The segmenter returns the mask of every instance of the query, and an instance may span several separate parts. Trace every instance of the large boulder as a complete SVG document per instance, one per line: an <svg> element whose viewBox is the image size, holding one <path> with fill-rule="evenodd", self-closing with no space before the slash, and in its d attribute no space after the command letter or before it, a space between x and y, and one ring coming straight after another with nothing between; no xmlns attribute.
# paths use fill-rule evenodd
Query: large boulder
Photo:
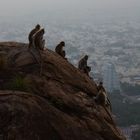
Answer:
<svg viewBox="0 0 140 140"><path fill-rule="evenodd" d="M0 45L0 58L4 59L0 65L0 134L0 138L8 140L79 140L125 140L125 138L117 127L112 116L111 112L106 108L101 106L97 106L93 99L97 93L97 87L95 82L88 77L88 76L81 72L66 60L54 52L48 49L39 52L33 49L29 50L27 44L12 42L2 42Z"/></svg>

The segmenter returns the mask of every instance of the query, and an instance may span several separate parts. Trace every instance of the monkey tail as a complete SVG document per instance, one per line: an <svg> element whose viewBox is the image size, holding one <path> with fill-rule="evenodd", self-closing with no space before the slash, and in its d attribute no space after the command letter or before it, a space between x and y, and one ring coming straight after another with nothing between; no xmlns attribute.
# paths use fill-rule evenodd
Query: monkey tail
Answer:
<svg viewBox="0 0 140 140"><path fill-rule="evenodd" d="M40 64L40 62L37 58L35 54L31 51L31 48L29 51L35 60L36 62ZM39 54L40 56L40 53Z"/></svg>
<svg viewBox="0 0 140 140"><path fill-rule="evenodd" d="M112 118L111 114L106 107L103 106L104 109L109 116L111 121L114 123L112 124L115 124L113 119Z"/></svg>
<svg viewBox="0 0 140 140"><path fill-rule="evenodd" d="M41 61L40 66L40 75L42 75L43 67L43 60L40 52L40 57Z"/></svg>
<svg viewBox="0 0 140 140"><path fill-rule="evenodd" d="M114 127L118 133L120 133L116 126L116 125L111 115L111 114L105 106L103 106L104 109L109 116L111 121L112 121Z"/></svg>
<svg viewBox="0 0 140 140"><path fill-rule="evenodd" d="M108 97L107 98L107 103L109 106L111 113L112 111L112 106L110 101Z"/></svg>

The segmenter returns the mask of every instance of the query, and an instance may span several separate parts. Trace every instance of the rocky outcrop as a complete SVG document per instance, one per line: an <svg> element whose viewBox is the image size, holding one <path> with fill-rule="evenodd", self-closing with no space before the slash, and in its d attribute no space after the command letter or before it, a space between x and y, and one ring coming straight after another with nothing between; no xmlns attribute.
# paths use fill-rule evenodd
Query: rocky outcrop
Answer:
<svg viewBox="0 0 140 140"><path fill-rule="evenodd" d="M124 136L120 132L110 115L109 109L107 113L106 109L101 106L95 104L93 98L97 93L97 88L95 82L87 76L81 72L71 64L53 51L47 49L39 52L33 49L29 50L27 44L12 42L4 42L0 44L0 138L11 140L79 140L125 140Z"/></svg>

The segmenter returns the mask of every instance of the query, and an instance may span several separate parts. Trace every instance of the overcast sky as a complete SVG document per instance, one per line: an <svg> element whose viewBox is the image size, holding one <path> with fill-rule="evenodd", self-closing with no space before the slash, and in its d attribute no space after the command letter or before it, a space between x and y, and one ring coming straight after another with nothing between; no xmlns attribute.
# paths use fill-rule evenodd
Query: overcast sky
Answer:
<svg viewBox="0 0 140 140"><path fill-rule="evenodd" d="M138 13L139 15L140 11L140 0L0 0L0 16L2 17L9 16L13 16L30 15L34 14L38 12L40 14L45 14L49 16L55 16L53 15L64 16L72 16L72 17L81 15L85 16L85 12L88 12L90 15L90 12L94 14L98 13L102 13L111 14L119 12L119 15L122 11L122 14Z"/></svg>

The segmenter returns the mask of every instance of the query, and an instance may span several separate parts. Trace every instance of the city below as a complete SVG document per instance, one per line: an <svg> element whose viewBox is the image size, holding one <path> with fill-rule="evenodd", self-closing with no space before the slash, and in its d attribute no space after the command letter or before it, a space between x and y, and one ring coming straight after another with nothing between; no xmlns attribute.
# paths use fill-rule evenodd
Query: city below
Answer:
<svg viewBox="0 0 140 140"><path fill-rule="evenodd" d="M88 64L92 68L90 75L97 83L102 81L106 89L109 93L113 93L117 92L123 97L122 104L126 104L128 100L130 104L131 104L140 102L140 94L138 93L130 95L127 94L123 88L122 90L122 84L127 84L132 86L140 86L140 26L139 21L132 21L124 20L118 19L120 20L115 20L111 22L99 23L80 23L76 24L58 23L54 22L50 23L44 20L42 25L45 29L46 33L45 32L46 47L49 49L54 50L55 46L61 41L65 41L66 45L65 49L66 51L66 56L71 63L77 67L78 62L85 54L89 55L89 59ZM28 24L24 25L23 22L19 22L19 23L15 21L14 23L2 22L0 24L0 41L12 41L23 42L28 43L28 35L30 30L38 23L33 19L28 21ZM140 128L138 124L134 125L131 125L127 127L121 127L123 133L127 136L128 140L131 139L132 132Z"/></svg>

